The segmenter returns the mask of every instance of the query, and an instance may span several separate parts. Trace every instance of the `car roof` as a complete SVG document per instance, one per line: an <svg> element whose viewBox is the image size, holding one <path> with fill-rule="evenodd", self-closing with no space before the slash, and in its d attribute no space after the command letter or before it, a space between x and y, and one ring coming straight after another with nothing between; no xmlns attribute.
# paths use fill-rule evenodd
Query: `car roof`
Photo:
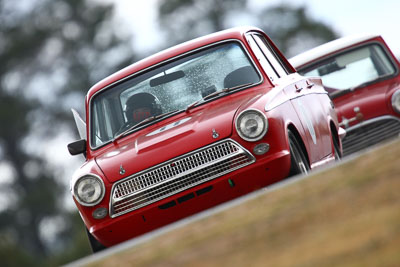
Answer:
<svg viewBox="0 0 400 267"><path fill-rule="evenodd" d="M186 53L198 48L217 42L230 39L242 40L245 33L252 31L257 31L262 32L259 28L250 26L242 26L240 27L236 27L206 35L174 46L152 55L128 66L121 70L107 77L96 84L89 90L87 97L89 98L98 91L109 85L119 81L122 79L140 71L182 54Z"/></svg>
<svg viewBox="0 0 400 267"><path fill-rule="evenodd" d="M289 59L289 61L295 69L324 56L343 49L354 45L374 38L379 37L379 35L373 34L359 34L357 35L353 35L340 38L324 44L316 47L305 52L299 54Z"/></svg>

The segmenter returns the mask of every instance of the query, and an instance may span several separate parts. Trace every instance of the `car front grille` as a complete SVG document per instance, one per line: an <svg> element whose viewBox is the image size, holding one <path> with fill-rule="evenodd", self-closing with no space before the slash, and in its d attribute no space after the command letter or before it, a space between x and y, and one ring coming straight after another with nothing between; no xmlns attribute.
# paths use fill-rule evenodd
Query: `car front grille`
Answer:
<svg viewBox="0 0 400 267"><path fill-rule="evenodd" d="M230 139L215 143L173 159L129 177L114 184L112 191L110 202L110 216L115 217L155 202L177 193L205 182L211 180L255 162L255 158L246 150L237 143Z"/></svg>
<svg viewBox="0 0 400 267"><path fill-rule="evenodd" d="M385 141L399 136L400 130L400 121L398 118L390 116L383 116L374 119L363 122L350 128L346 129L347 133L345 137L342 142L343 146L343 155L346 156L353 153L370 147L381 142Z"/></svg>

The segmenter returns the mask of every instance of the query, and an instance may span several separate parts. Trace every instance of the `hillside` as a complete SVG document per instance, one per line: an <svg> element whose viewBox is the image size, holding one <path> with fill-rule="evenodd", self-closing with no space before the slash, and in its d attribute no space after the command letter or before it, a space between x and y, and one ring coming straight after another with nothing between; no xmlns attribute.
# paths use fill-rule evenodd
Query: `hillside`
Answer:
<svg viewBox="0 0 400 267"><path fill-rule="evenodd" d="M230 208L163 234L145 242L89 264L89 266L254 266L400 266L400 142L396 141L374 150L352 160L347 160L335 167L311 175L308 179L303 179L274 191L267 190L242 204Z"/></svg>

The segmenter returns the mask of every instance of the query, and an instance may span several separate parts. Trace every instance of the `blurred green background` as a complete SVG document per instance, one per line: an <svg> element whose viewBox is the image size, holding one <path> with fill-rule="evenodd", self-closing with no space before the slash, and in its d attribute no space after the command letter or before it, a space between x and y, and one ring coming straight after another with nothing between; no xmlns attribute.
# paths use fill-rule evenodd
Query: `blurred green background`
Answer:
<svg viewBox="0 0 400 267"><path fill-rule="evenodd" d="M121 15L116 6L118 1L82 0L0 0L0 225L0 257L2 266L53 266L68 263L91 253L87 241L83 223L72 202L69 190L69 179L72 172L84 161L83 157L70 157L65 146L79 137L70 111L73 107L84 117L84 96L91 86L108 75L152 53L190 39L234 26L250 24L262 28L288 57L338 37L336 31L323 20L316 18L306 5L292 5L288 2L275 1L258 5L246 0L206 0L202 1L186 0L150 0L156 31L139 31L141 25L129 25L123 17L130 13L128 9ZM152 45L145 48L136 45L135 40L142 40L154 38ZM139 12L142 4L135 6L135 1L129 1L132 14Z"/></svg>

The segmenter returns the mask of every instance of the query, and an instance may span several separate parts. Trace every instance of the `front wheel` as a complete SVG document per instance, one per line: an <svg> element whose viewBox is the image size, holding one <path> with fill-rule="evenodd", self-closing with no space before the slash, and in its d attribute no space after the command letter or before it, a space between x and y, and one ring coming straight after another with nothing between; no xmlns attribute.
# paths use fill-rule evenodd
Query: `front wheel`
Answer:
<svg viewBox="0 0 400 267"><path fill-rule="evenodd" d="M289 176L292 176L300 174L307 174L310 169L308 161L306 156L299 142L294 134L290 131L289 130L288 135L289 143L291 160L291 164Z"/></svg>
<svg viewBox="0 0 400 267"><path fill-rule="evenodd" d="M106 249L106 247L99 242L93 235L92 236L86 227L85 227L89 242L91 248L93 253L99 252L100 251Z"/></svg>
<svg viewBox="0 0 400 267"><path fill-rule="evenodd" d="M338 161L342 158L342 154L340 150L339 141L336 139L339 137L332 136L333 141L333 145L334 151L335 160Z"/></svg>

